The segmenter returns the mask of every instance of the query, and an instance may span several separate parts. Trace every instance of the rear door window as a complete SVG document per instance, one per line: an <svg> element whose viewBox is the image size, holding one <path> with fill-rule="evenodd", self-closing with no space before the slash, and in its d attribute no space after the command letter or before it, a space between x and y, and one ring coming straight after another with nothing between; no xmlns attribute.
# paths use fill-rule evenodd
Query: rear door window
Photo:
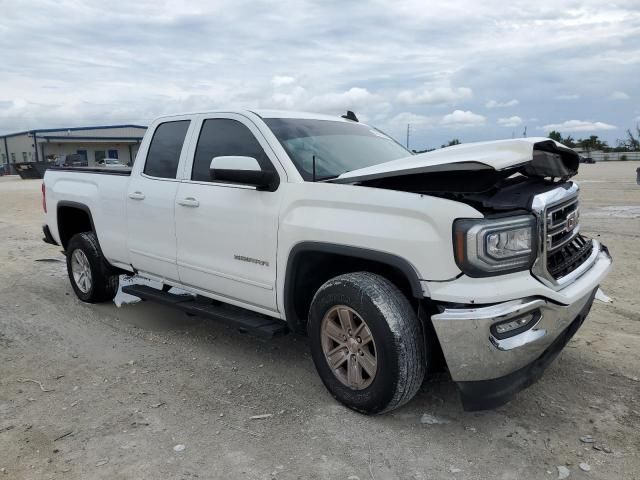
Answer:
<svg viewBox="0 0 640 480"><path fill-rule="evenodd" d="M176 177L179 160L186 135L190 122L189 120L182 120L162 123L158 126L155 131L149 147L144 169L144 174L155 177L176 179Z"/></svg>
<svg viewBox="0 0 640 480"><path fill-rule="evenodd" d="M193 167L191 175L191 179L195 181L211 181L210 174L210 165L213 158L220 156L246 156L255 158L263 170L275 170L260 144L248 127L238 121L230 119L207 119L203 124L196 148Z"/></svg>

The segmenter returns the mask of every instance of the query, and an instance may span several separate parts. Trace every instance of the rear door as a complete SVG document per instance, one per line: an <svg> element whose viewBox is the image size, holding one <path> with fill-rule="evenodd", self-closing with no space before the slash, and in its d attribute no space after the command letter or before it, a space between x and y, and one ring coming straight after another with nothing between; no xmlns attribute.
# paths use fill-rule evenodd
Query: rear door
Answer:
<svg viewBox="0 0 640 480"><path fill-rule="evenodd" d="M174 214L176 193L179 185L177 178L178 167L182 156L186 155L186 140L191 120L176 120L161 123L157 125L143 161L137 162L132 172L125 200L127 207L127 232L129 253L133 267L149 276L178 282L179 278L176 260L176 234Z"/></svg>
<svg viewBox="0 0 640 480"><path fill-rule="evenodd" d="M250 185L211 182L209 168L212 158L218 156L249 156L257 159L262 168L277 171L281 182L285 179L283 170L262 134L252 122L242 115L224 114L219 116L213 115L203 118L193 135L192 152L185 167L185 177L180 184L176 198L176 221L178 269L182 283L221 297L227 301L258 310L276 311L276 265L278 214L283 184L274 192L260 191Z"/></svg>

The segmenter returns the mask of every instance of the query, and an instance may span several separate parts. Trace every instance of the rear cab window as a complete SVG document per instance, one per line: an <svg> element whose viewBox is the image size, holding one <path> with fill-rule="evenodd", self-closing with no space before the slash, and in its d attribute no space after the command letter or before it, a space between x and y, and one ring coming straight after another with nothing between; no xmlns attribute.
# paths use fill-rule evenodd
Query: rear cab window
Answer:
<svg viewBox="0 0 640 480"><path fill-rule="evenodd" d="M175 179L181 153L189 126L191 120L168 121L161 124L156 128L149 147L143 173L151 177L162 178Z"/></svg>

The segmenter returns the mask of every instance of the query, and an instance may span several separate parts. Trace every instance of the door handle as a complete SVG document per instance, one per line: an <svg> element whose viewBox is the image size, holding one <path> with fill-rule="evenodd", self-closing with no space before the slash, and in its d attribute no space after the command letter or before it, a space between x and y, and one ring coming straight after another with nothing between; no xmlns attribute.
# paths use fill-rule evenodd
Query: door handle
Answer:
<svg viewBox="0 0 640 480"><path fill-rule="evenodd" d="M192 197L187 197L178 201L178 204L187 207L192 207L194 208L199 206L199 201Z"/></svg>
<svg viewBox="0 0 640 480"><path fill-rule="evenodd" d="M129 198L136 200L143 200L145 199L145 195L143 193L139 191L135 191L128 194Z"/></svg>

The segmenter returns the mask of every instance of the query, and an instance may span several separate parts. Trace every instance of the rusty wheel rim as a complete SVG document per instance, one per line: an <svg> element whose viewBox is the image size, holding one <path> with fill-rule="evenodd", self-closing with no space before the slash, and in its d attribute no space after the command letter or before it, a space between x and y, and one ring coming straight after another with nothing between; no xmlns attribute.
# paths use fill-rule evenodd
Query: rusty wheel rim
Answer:
<svg viewBox="0 0 640 480"><path fill-rule="evenodd" d="M373 381L377 372L377 357L375 343L369 327L361 316L349 306L338 305L329 309L323 318L321 325L321 342L324 355L328 365L335 376L343 385L355 390L361 390L367 388Z"/></svg>

